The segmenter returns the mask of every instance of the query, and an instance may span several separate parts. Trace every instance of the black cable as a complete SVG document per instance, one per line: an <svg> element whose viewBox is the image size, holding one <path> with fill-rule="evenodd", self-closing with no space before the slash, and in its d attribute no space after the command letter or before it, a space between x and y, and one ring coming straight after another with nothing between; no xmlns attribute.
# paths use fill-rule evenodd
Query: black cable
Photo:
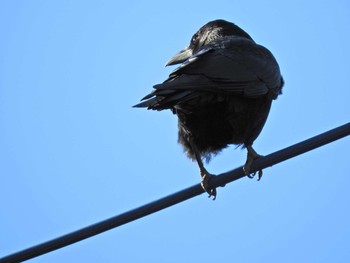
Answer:
<svg viewBox="0 0 350 263"><path fill-rule="evenodd" d="M203 193L204 191L201 186L198 184L155 201L111 218L54 239L4 257L0 259L0 263L15 263L24 261L44 254L72 244L114 228L143 217L186 200ZM258 159L254 162L251 168L252 172L258 171L296 156L344 137L350 134L350 123L341 126L291 146ZM241 166L231 171L219 175L212 178L211 185L215 187L222 186L245 176Z"/></svg>

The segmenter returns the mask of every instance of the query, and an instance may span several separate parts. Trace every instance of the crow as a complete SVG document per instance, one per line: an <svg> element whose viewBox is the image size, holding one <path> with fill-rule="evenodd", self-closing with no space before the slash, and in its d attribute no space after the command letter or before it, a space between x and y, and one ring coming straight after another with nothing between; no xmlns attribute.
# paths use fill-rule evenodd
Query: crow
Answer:
<svg viewBox="0 0 350 263"><path fill-rule="evenodd" d="M183 147L185 152L190 159L197 161L202 179L201 185L206 192L215 199L217 190L209 184L213 175L208 172L203 164L203 160L209 162L210 158L231 144L247 148L247 159L243 168L246 175L252 178L255 174L251 175L250 168L253 161L261 156L252 147L253 143L260 133L268 117L272 101L281 94L284 83L277 61L269 50L255 42L250 35L233 23L223 20L214 20L204 25L192 36L189 46L179 52L167 62L166 66L180 64L163 83L155 85L153 91L142 99L135 107L146 107L153 110L161 110L170 109L178 118L178 141ZM263 171L259 171L259 180Z"/></svg>

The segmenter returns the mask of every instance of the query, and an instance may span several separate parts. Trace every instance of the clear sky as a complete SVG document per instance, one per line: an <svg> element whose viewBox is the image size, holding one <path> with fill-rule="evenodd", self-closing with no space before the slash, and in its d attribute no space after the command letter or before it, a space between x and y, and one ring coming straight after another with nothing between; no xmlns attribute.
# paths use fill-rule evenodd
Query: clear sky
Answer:
<svg viewBox="0 0 350 263"><path fill-rule="evenodd" d="M206 22L219 18L234 22L248 32L256 42L269 48L277 59L286 82L283 95L274 103L264 130L254 144L260 154L270 153L345 123L349 122L350 30L350 1L268 1L182 1L22 1L2 0L0 7L0 257L37 244L105 219L195 184L200 180L197 165L186 158L177 142L177 119L170 111L156 112L132 108L157 83L162 82L174 68L163 68L167 60L187 45L193 33ZM263 179L259 182L245 178L218 189L217 201L212 201L204 194L183 203L89 239L32 260L31 262L172 262L350 262L350 209L349 137L265 170ZM211 173L221 173L243 165L247 152L231 146L206 166Z"/></svg>

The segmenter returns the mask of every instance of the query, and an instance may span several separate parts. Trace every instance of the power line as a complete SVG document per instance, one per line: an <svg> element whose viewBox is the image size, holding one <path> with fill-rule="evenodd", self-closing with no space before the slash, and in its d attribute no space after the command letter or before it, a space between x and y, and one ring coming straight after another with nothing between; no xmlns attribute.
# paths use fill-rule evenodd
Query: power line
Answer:
<svg viewBox="0 0 350 263"><path fill-rule="evenodd" d="M0 259L0 263L12 263L25 261L44 254L72 244L130 222L148 215L186 200L201 194L205 192L199 183L193 186L155 201L139 207L119 215L89 226L46 242L12 254L4 257ZM344 137L350 134L350 122L346 124L291 146L258 159L254 162L251 168L252 172L258 171L299 155ZM242 166L214 177L210 183L215 187L223 186L228 183L236 180L245 176Z"/></svg>

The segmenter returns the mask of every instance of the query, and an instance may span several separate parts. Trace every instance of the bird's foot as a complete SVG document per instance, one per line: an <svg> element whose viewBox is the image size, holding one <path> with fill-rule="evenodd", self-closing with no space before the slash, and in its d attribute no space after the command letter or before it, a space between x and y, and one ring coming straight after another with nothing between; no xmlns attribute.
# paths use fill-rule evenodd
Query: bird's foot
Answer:
<svg viewBox="0 0 350 263"><path fill-rule="evenodd" d="M243 167L243 169L246 175L250 178L254 178L257 172L251 173L250 172L251 166L254 160L258 159L259 158L263 156L261 155L260 155L251 147L253 146L247 146L248 153L247 155L247 159L245 164ZM258 173L258 182L262 177L263 173L262 170L259 170Z"/></svg>
<svg viewBox="0 0 350 263"><path fill-rule="evenodd" d="M213 196L213 200L217 199L216 198L217 193L216 188L211 186L210 181L214 175L213 175L209 173L205 170L200 172L202 180L201 185L205 192L206 191L209 195L209 199L212 195Z"/></svg>
<svg viewBox="0 0 350 263"><path fill-rule="evenodd" d="M261 170L257 171L253 173L247 174L246 172L247 177L252 179L252 177L253 179L258 171L258 176L257 181L260 181L261 177L262 179L263 172L264 171ZM245 171L245 170L243 167L244 171Z"/></svg>

